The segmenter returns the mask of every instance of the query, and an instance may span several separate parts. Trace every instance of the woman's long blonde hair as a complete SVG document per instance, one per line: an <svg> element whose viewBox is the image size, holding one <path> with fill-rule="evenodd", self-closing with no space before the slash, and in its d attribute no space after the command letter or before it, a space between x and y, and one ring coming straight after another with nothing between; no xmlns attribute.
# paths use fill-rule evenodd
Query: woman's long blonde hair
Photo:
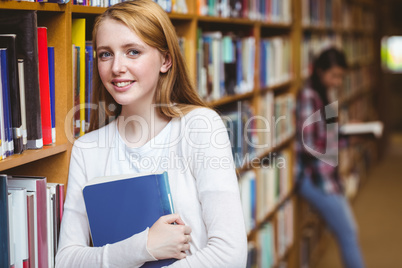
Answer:
<svg viewBox="0 0 402 268"><path fill-rule="evenodd" d="M169 118L178 117L199 106L206 107L205 103L201 100L190 78L188 69L181 53L176 33L174 27L165 11L156 3L150 0L135 0L126 2L119 3L110 7L101 15L96 19L93 31L93 47L95 51L97 47L96 38L99 27L104 20L111 19L115 20L124 24L144 41L148 45L157 49L164 54L168 53L171 57L172 65L167 73L160 73L154 100L155 104L160 104L157 109L160 114ZM95 130L107 124L113 119L121 113L121 105L117 104L102 83L99 75L96 57L94 57L93 76L93 88L92 103L97 105L97 109L91 113L90 126L90 131Z"/></svg>

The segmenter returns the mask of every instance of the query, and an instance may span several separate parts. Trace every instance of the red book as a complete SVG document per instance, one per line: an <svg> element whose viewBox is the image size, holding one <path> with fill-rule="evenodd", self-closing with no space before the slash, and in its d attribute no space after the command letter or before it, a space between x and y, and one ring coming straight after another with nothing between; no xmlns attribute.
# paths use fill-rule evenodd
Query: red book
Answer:
<svg viewBox="0 0 402 268"><path fill-rule="evenodd" d="M24 265L23 268L32 268L36 267L35 262L37 260L35 252L35 233L34 212L34 192L33 194L32 192L27 194L27 209L28 229L28 251L29 259L28 257L29 262L27 266Z"/></svg>
<svg viewBox="0 0 402 268"><path fill-rule="evenodd" d="M37 27L38 35L38 50L39 72L40 101L41 103L41 120L42 126L43 144L46 145L52 144L52 135L51 116L50 93L49 77L48 60L47 27Z"/></svg>

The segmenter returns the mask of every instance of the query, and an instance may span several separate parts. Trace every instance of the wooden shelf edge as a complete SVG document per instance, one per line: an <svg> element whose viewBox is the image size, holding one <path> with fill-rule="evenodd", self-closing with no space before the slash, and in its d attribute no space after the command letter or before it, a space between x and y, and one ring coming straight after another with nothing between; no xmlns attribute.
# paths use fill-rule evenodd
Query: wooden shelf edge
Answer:
<svg viewBox="0 0 402 268"><path fill-rule="evenodd" d="M269 155L270 153L277 152L286 147L290 142L294 140L295 136L295 134L289 135L284 141L279 144L268 149L263 151L262 153L257 154L253 157L252 157L250 161L246 162L242 167L238 167L235 171L239 174L248 170L250 170L254 168L253 160L256 159L261 159Z"/></svg>
<svg viewBox="0 0 402 268"><path fill-rule="evenodd" d="M82 6L80 6L82 5L72 5L72 13L75 14L101 14L106 11L107 8L103 7Z"/></svg>
<svg viewBox="0 0 402 268"><path fill-rule="evenodd" d="M1 171L16 167L22 165L38 160L51 156L67 151L69 144L65 142L64 144L45 146L41 149L35 150L26 150L21 154L17 155L13 155L5 159L0 161L0 169Z"/></svg>
<svg viewBox="0 0 402 268"><path fill-rule="evenodd" d="M44 2L41 3L39 2L15 1L0 1L0 9L4 9L23 10L30 10L47 11L64 12L67 8L67 4L48 3Z"/></svg>
<svg viewBox="0 0 402 268"><path fill-rule="evenodd" d="M289 87L291 86L294 79L287 80L287 81L272 85L266 87L262 87L259 92L262 93L264 93L268 91L276 91L284 88Z"/></svg>
<svg viewBox="0 0 402 268"><path fill-rule="evenodd" d="M246 99L251 98L254 96L254 91L251 91L246 93L233 95L225 96L221 98L218 100L207 102L207 105L210 107L214 107L221 106L227 104L232 103L237 101Z"/></svg>

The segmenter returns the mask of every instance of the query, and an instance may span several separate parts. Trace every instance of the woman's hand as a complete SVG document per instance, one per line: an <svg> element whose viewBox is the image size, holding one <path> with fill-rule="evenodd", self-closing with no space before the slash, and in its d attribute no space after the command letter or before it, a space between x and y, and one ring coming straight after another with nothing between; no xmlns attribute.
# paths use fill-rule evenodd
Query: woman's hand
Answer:
<svg viewBox="0 0 402 268"><path fill-rule="evenodd" d="M185 251L190 248L189 242L191 241L191 235L190 237L191 229L189 226L186 226L178 214L172 214L160 217L153 225L149 230L148 236L147 247L149 252L157 259L166 259L171 258L182 259L186 257ZM177 223L175 225L171 223Z"/></svg>

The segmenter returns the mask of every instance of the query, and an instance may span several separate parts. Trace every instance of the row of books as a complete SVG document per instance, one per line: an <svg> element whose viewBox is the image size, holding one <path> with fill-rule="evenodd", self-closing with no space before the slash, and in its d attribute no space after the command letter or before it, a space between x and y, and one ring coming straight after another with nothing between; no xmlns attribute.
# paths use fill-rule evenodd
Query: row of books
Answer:
<svg viewBox="0 0 402 268"><path fill-rule="evenodd" d="M283 200L291 191L293 187L292 173L290 175L291 167L291 160L290 156L291 154L287 149L279 152L273 152L263 159L262 166L258 171L259 177L258 191L257 194L258 198L257 202L258 206L258 210L256 214L259 222L263 220L268 214L272 212L279 202Z"/></svg>
<svg viewBox="0 0 402 268"><path fill-rule="evenodd" d="M20 154L26 149L38 149L46 145L50 145L56 142L55 119L55 47L48 46L47 27L37 27L37 16L36 11L22 11L8 12L3 9L0 13L1 82L0 87L1 91L0 112L1 156L4 158L13 154Z"/></svg>
<svg viewBox="0 0 402 268"><path fill-rule="evenodd" d="M152 0L157 3L167 12L182 13L186 14L188 11L186 0ZM108 7L113 5L125 1L123 0L73 0L73 4L76 5L88 6L97 7ZM57 0L52 0L55 1ZM64 0L59 0L62 1Z"/></svg>
<svg viewBox="0 0 402 268"><path fill-rule="evenodd" d="M342 40L343 47L349 64L352 65L359 64L363 64L372 62L374 55L374 49L373 42L371 42L371 38L366 36L360 36L346 35Z"/></svg>
<svg viewBox="0 0 402 268"><path fill-rule="evenodd" d="M279 208L277 217L270 221L264 224L262 228L258 232L257 242L249 242L247 268L258 267L262 267L266 268L277 267L283 268L287 267L287 262L283 260L283 257L286 252L293 243L294 239L293 223L294 221L293 216L294 210L292 202L288 201Z"/></svg>
<svg viewBox="0 0 402 268"><path fill-rule="evenodd" d="M241 18L266 22L279 23L290 23L292 18L291 13L291 0L216 0L212 1L204 0L197 0L197 14L200 15L207 16Z"/></svg>
<svg viewBox="0 0 402 268"><path fill-rule="evenodd" d="M343 85L338 92L338 96L340 100L346 99L361 91L366 90L372 85L373 69L369 66L363 66L361 67L352 69L345 75Z"/></svg>
<svg viewBox="0 0 402 268"><path fill-rule="evenodd" d="M311 26L330 27L339 26L342 22L342 16L344 7L342 4L342 0L301 0L302 10L302 22L303 26Z"/></svg>
<svg viewBox="0 0 402 268"><path fill-rule="evenodd" d="M232 151L236 167L239 168L247 168L252 164L252 160L265 154L274 147L279 145L293 136L295 132L295 114L295 99L292 93L287 93L274 97L273 92L269 91L261 98L260 102L261 111L257 114L253 107L246 101L238 102L226 108L222 108L221 112L221 116L227 129L232 147Z"/></svg>
<svg viewBox="0 0 402 268"><path fill-rule="evenodd" d="M245 223L247 233L249 233L273 211L280 201L282 201L291 191L293 183L291 174L289 173L291 164L289 151L282 151L277 153L272 153L268 156L262 159L260 163L255 162L256 166L252 169L244 172L240 175L239 186Z"/></svg>
<svg viewBox="0 0 402 268"><path fill-rule="evenodd" d="M290 37L288 36L276 36L278 37L264 38L262 39L260 45L260 87L268 87L277 85L288 81L291 79L292 73L291 63L292 59L292 51Z"/></svg>
<svg viewBox="0 0 402 268"><path fill-rule="evenodd" d="M197 79L198 91L201 97L208 101L220 99L224 96L244 93L252 91L254 87L255 57L256 44L254 36L246 37L240 37L230 34L225 34L219 31L209 32L203 32L198 28L197 55Z"/></svg>
<svg viewBox="0 0 402 268"><path fill-rule="evenodd" d="M64 184L48 183L46 177L22 176L14 176L0 175L0 219L1 223L0 236L1 246L0 255L0 267L11 267L15 268L36 267L54 267L60 229L60 225L63 214L64 190Z"/></svg>
<svg viewBox="0 0 402 268"><path fill-rule="evenodd" d="M256 156L256 145L258 144L256 128L254 124L254 119L255 111L248 101L244 101L242 102L237 102L234 107L230 107L225 110L221 111L221 116L224 123L227 129L232 148L233 157L237 168L245 167L250 164L252 159Z"/></svg>
<svg viewBox="0 0 402 268"><path fill-rule="evenodd" d="M361 29L373 29L374 15L371 10L363 5L354 4L344 0L301 0L302 14L302 25L306 27L312 26L317 27L335 27L345 29L352 28L350 27Z"/></svg>

